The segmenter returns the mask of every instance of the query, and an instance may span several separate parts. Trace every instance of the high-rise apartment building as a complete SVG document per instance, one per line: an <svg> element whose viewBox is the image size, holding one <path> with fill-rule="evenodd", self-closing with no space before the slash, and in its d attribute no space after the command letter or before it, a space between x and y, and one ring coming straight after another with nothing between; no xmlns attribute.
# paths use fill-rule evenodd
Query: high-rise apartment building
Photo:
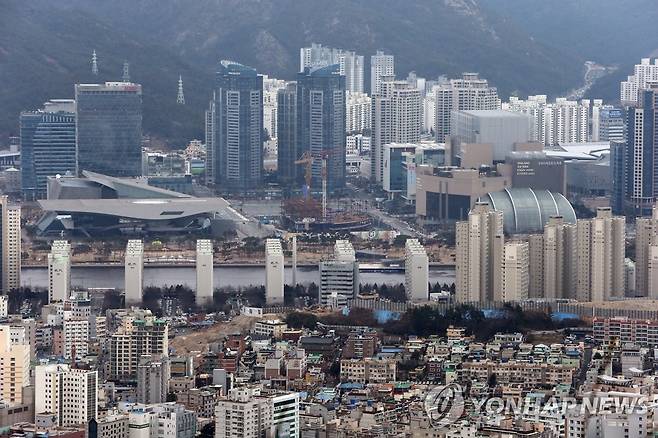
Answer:
<svg viewBox="0 0 658 438"><path fill-rule="evenodd" d="M168 355L168 326L166 321L154 317L151 312L141 310L124 317L116 332L110 336L110 378L116 380L135 380L139 361L143 356L162 355Z"/></svg>
<svg viewBox="0 0 658 438"><path fill-rule="evenodd" d="M62 329L64 358L70 360L84 359L88 354L89 338L89 320L86 318L64 318Z"/></svg>
<svg viewBox="0 0 658 438"><path fill-rule="evenodd" d="M405 243L405 291L409 300L413 302L422 302L429 300L429 261L427 253L425 249L417 239L407 239Z"/></svg>
<svg viewBox="0 0 658 438"><path fill-rule="evenodd" d="M641 216L650 214L654 204L658 199L658 151L658 82L648 84L647 88L639 91L639 101L636 106L628 108L627 123L627 141L624 150L624 197L626 213Z"/></svg>
<svg viewBox="0 0 658 438"><path fill-rule="evenodd" d="M35 392L40 395L35 399L35 415L46 413L53 414L58 426L76 426L87 423L91 420L97 418L98 412L98 372L81 369L71 369L67 364L52 364L48 365L40 365L35 368Z"/></svg>
<svg viewBox="0 0 658 438"><path fill-rule="evenodd" d="M383 77L394 77L395 73L394 56L385 54L383 51L377 51L376 54L371 56L371 78L370 95L374 96L380 93L380 88Z"/></svg>
<svg viewBox="0 0 658 438"><path fill-rule="evenodd" d="M435 122L435 133L437 142L445 142L446 137L451 135L451 113L455 110L489 110L500 109L501 106L496 87L490 87L487 80L481 79L477 73L464 73L461 79L453 79L439 84L434 88L435 106L434 104Z"/></svg>
<svg viewBox="0 0 658 438"><path fill-rule="evenodd" d="M277 115L277 128L278 132L277 143L277 167L280 185L288 190L301 183L303 173L297 169L295 161L301 159L303 153L303 149L299 144L297 140L297 124L298 120L297 113L297 85L295 81L287 84L285 88L278 90L277 101L278 108Z"/></svg>
<svg viewBox="0 0 658 438"><path fill-rule="evenodd" d="M196 303L199 305L206 305L213 302L214 282L214 253L212 240L208 239L198 239L196 246Z"/></svg>
<svg viewBox="0 0 658 438"><path fill-rule="evenodd" d="M391 143L416 143L420 140L421 126L421 100L420 91L405 81L396 81L391 77L386 77L381 79L380 93L372 97L372 121L371 126L372 130L371 147L371 179L379 183L383 182L384 154L384 145Z"/></svg>
<svg viewBox="0 0 658 438"><path fill-rule="evenodd" d="M167 401L167 395L169 392L169 380L171 376L169 359L165 356L159 355L152 357L146 357L140 358L137 370L137 402L147 404L163 403Z"/></svg>
<svg viewBox="0 0 658 438"><path fill-rule="evenodd" d="M133 177L142 175L142 90L139 84L120 82L107 82L103 84L76 84L75 89L76 111L76 135L78 168L79 173L85 170L118 177Z"/></svg>
<svg viewBox="0 0 658 438"><path fill-rule="evenodd" d="M528 298L529 288L529 246L528 242L517 241L513 242L505 243L503 252L501 281L502 279L502 292L500 295L500 301L509 302L524 300Z"/></svg>
<svg viewBox="0 0 658 438"><path fill-rule="evenodd" d="M349 241L345 240L336 240L334 247L334 254L331 260L322 261L319 266L320 274L319 304L336 308L341 308L347 305L347 301L355 297L359 287L359 267L353 247Z"/></svg>
<svg viewBox="0 0 658 438"><path fill-rule="evenodd" d="M267 239L265 244L266 260L266 278L265 282L266 292L266 301L268 305L282 305L284 302L284 285L285 281L284 266L284 255L280 239Z"/></svg>
<svg viewBox="0 0 658 438"><path fill-rule="evenodd" d="M516 97L511 97L509 101L503 105L503 109L510 111L527 115L530 119L530 140L540 142L549 146L566 143L582 143L590 141L594 137L600 136L600 108L603 102L595 100L596 105L593 106L590 100L584 99L579 102L569 100L565 98L557 98L553 103L549 103L546 95L537 95L529 96L527 100L522 100ZM595 122L592 113L598 114Z"/></svg>
<svg viewBox="0 0 658 438"><path fill-rule="evenodd" d="M541 242L542 248L542 277L543 281L542 292L538 297L551 299L564 298L570 298L574 290L575 274L575 263L574 256L576 248L576 235L577 227L572 224L565 222L563 216L550 217L548 224L545 227Z"/></svg>
<svg viewBox="0 0 658 438"><path fill-rule="evenodd" d="M650 83L658 81L658 59L655 59L653 65L650 58L643 58L640 63L634 66L634 74L627 77L627 81L622 81L620 87L620 99L623 105L636 105L642 101L641 93Z"/></svg>
<svg viewBox="0 0 658 438"><path fill-rule="evenodd" d="M11 335L11 327L8 325L0 325L0 394L3 401L12 405L22 403L24 387L30 385L30 346L27 340L23 339L12 342Z"/></svg>
<svg viewBox="0 0 658 438"><path fill-rule="evenodd" d="M658 203L653 207L651 217L637 218L636 223L635 259L636 273L636 290L639 295L654 298L658 298L658 283L654 283L652 288L649 284L651 278L658 279L658 277L652 277L658 272L653 272L649 267L654 267L658 268L656 261L653 257L656 252L654 248L658 247Z"/></svg>
<svg viewBox="0 0 658 438"><path fill-rule="evenodd" d="M270 78L266 75L263 75L263 126L270 139L276 140L278 136L278 95L279 91L285 88L287 84L285 80Z"/></svg>
<svg viewBox="0 0 658 438"><path fill-rule="evenodd" d="M57 99L45 102L42 109L36 111L22 112L20 116L21 158L21 185L24 198L30 200L45 198L47 189L46 177L69 173L77 174L75 101L68 99Z"/></svg>
<svg viewBox="0 0 658 438"><path fill-rule="evenodd" d="M500 276L504 241L503 230L503 212L494 210L488 203L477 202L469 213L467 221L461 221L456 223L456 299L461 302L485 302L494 300L500 293L501 289Z"/></svg>
<svg viewBox="0 0 658 438"><path fill-rule="evenodd" d="M353 52L339 49L324 47L320 44L313 43L310 47L305 47L300 49L300 72L303 72L307 67L314 68L326 67L335 64L339 65L341 75L345 77L346 91L357 93L364 93L364 57Z"/></svg>
<svg viewBox="0 0 658 438"><path fill-rule="evenodd" d="M371 112L372 108L371 99L366 93L356 93L350 92L347 93L346 114L346 132L350 134L366 133L370 131L372 119Z"/></svg>
<svg viewBox="0 0 658 438"><path fill-rule="evenodd" d="M332 191L343 188L345 184L346 168L345 160L346 151L345 112L346 105L345 82L344 76L340 75L338 64L320 68L307 68L298 75L296 97L297 114L296 127L297 131L296 140L296 155L299 159L303 153L308 152L313 157L312 170L312 188L318 190L322 187L323 174L326 174L328 191Z"/></svg>
<svg viewBox="0 0 658 438"><path fill-rule="evenodd" d="M49 303L56 302L61 302L68 299L71 291L71 247L68 241L57 240L52 242L51 250L48 256L49 296Z"/></svg>
<svg viewBox="0 0 658 438"><path fill-rule="evenodd" d="M210 174L210 182L223 191L232 191L258 188L262 181L263 157L263 77L258 75L255 69L223 59L220 63L216 76L216 88L206 118L207 124L206 131L212 131L212 135L207 140L207 169Z"/></svg>
<svg viewBox="0 0 658 438"><path fill-rule="evenodd" d="M19 206L14 205L10 205L8 197L3 194L0 198L0 262L2 270L0 274L0 287L3 293L7 293L20 287L21 260L21 211Z"/></svg>
<svg viewBox="0 0 658 438"><path fill-rule="evenodd" d="M144 251L143 241L136 239L130 239L127 243L124 260L125 265L124 274L124 285L125 305L128 307L141 304L142 300L143 288Z"/></svg>

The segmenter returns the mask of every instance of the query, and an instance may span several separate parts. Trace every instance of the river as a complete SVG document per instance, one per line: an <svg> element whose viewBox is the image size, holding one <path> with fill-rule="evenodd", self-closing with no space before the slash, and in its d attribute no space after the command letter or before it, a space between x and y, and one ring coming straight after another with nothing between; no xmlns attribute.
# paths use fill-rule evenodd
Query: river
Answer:
<svg viewBox="0 0 658 438"><path fill-rule="evenodd" d="M124 289L124 268L120 266L106 266L100 267L72 266L72 286L76 288L111 288ZM214 287L245 287L251 285L263 285L265 280L264 266L216 266L214 270ZM191 287L195 286L196 279L194 267L150 267L146 266L144 270L144 285L161 287L181 284ZM48 285L48 270L44 267L23 267L21 274L21 285L33 288L40 287L45 289ZM404 283L404 272L360 272L360 284L372 283L385 284L390 285ZM430 267L429 277L432 284L436 282L452 284L455 280L455 273L453 268L446 268ZM302 284L314 282L319 284L319 273L316 267L299 267L297 273L297 282ZM292 278L292 269L287 267L285 271L286 283L290 283Z"/></svg>

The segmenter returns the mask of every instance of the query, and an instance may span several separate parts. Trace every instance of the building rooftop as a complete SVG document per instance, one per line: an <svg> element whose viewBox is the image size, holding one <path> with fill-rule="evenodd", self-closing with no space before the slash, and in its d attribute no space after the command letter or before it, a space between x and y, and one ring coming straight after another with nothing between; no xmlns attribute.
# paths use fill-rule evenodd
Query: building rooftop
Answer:
<svg viewBox="0 0 658 438"><path fill-rule="evenodd" d="M496 210L503 212L504 230L506 234L526 234L544 231L544 227L552 216L562 216L566 223L576 224L576 214L571 204L562 194L543 190L534 190L530 188L512 188L497 192L492 192L479 199L479 202L487 203Z"/></svg>

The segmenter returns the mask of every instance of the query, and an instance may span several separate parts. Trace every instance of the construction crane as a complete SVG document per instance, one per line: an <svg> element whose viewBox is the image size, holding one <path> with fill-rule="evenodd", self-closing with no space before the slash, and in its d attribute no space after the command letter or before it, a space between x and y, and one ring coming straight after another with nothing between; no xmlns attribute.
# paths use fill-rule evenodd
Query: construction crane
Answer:
<svg viewBox="0 0 658 438"><path fill-rule="evenodd" d="M310 192L312 180L312 167L314 159L309 151L303 153L300 159L296 160L295 163L297 165L305 165L305 172L304 176L305 180L305 191L304 196L307 200L310 196Z"/></svg>

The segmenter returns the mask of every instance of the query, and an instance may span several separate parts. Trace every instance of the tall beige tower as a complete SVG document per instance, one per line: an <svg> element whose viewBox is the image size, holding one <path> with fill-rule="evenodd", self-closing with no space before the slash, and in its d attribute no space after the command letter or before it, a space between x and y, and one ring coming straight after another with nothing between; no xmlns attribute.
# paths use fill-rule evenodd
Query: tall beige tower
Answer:
<svg viewBox="0 0 658 438"><path fill-rule="evenodd" d="M529 298L544 298L544 238L543 234L535 234L528 237L529 249L529 289L528 294Z"/></svg>
<svg viewBox="0 0 658 438"><path fill-rule="evenodd" d="M563 217L560 216L550 217L548 224L544 227L543 244L543 260L544 264L543 275L543 297L549 299L566 298L570 298L574 289L575 278L575 273L573 255L576 248L576 228L571 224L565 223Z"/></svg>
<svg viewBox="0 0 658 438"><path fill-rule="evenodd" d="M21 251L21 221L20 207L10 205L6 194L0 197L0 221L1 243L0 241L1 261L0 286L3 293L7 293L12 290L20 287Z"/></svg>
<svg viewBox="0 0 658 438"><path fill-rule="evenodd" d="M503 212L493 210L489 204L477 202L471 211L467 221L457 222L456 230L456 299L461 302L487 302L499 297L502 285L500 284L504 241L503 232Z"/></svg>
<svg viewBox="0 0 658 438"><path fill-rule="evenodd" d="M658 297L658 289L649 287L649 280L650 246L654 245L658 245L658 204L652 209L652 216L649 218L638 218L636 222L636 240L635 244L636 260L636 291L640 296L654 297Z"/></svg>
<svg viewBox="0 0 658 438"><path fill-rule="evenodd" d="M529 246L528 242L509 242L504 245L502 268L502 301L508 302L524 300L528 298L529 286Z"/></svg>
<svg viewBox="0 0 658 438"><path fill-rule="evenodd" d="M652 245L648 247L647 274L648 297L654 299L658 299L658 245Z"/></svg>

